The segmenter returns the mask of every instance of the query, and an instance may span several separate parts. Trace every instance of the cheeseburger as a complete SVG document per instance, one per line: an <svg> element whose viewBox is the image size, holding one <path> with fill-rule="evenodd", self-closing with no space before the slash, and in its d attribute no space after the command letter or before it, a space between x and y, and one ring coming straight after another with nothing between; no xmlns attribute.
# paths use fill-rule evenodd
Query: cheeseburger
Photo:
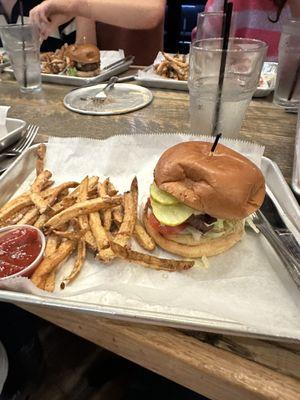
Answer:
<svg viewBox="0 0 300 400"><path fill-rule="evenodd" d="M100 51L95 45L91 44L75 44L67 47L66 55L71 60L72 64L76 70L76 75L82 77L90 77L98 75L100 72Z"/></svg>
<svg viewBox="0 0 300 400"><path fill-rule="evenodd" d="M213 154L210 154L212 143L200 142L179 143L163 153L156 166L154 173L154 181L150 188L150 198L144 209L143 220L146 229L149 234L160 247L172 253L186 257L195 258L203 256L212 256L223 252L230 248L241 239L244 233L244 222L246 218L260 207L263 201L265 193L265 187L264 178L261 172L249 159L221 144L217 146Z"/></svg>

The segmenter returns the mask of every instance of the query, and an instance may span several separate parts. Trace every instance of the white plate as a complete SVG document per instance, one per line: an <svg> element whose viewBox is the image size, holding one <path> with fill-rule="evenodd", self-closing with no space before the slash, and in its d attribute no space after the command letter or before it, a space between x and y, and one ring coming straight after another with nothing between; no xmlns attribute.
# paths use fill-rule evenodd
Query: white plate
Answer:
<svg viewBox="0 0 300 400"><path fill-rule="evenodd" d="M42 82L61 84L63 85L80 86L90 83L95 77L86 77L70 76L63 74L46 74L42 73ZM112 76L117 75L128 70L133 61L130 60L123 64L101 72L97 77L99 82L108 80ZM117 51L101 51L101 64L102 68L106 67L107 65L119 60L124 57L124 52L121 50ZM13 69L10 67L6 67L5 71L13 74Z"/></svg>
<svg viewBox="0 0 300 400"><path fill-rule="evenodd" d="M0 151L1 151L12 144L16 142L20 138L22 131L25 127L26 123L23 120L11 118L7 118L6 121L6 125L8 133L7 135L0 139Z"/></svg>
<svg viewBox="0 0 300 400"><path fill-rule="evenodd" d="M156 74L152 65L143 70L144 71L139 71L136 80L138 83L146 87L174 90L188 91L188 85L187 81L179 81L172 79L164 78ZM276 78L277 70L277 63L273 62L265 62L262 69L261 79L263 79L263 83L258 87L253 96L254 97L263 97L267 96L274 90Z"/></svg>
<svg viewBox="0 0 300 400"><path fill-rule="evenodd" d="M153 96L151 91L141 86L129 84L120 84L116 84L107 94L107 98L101 102L95 102L91 100L81 100L87 97L94 96L107 85L103 84L90 87L82 88L72 91L65 96L64 101L65 107L72 111L83 114L94 115L111 115L122 114L134 111L144 107L152 102Z"/></svg>

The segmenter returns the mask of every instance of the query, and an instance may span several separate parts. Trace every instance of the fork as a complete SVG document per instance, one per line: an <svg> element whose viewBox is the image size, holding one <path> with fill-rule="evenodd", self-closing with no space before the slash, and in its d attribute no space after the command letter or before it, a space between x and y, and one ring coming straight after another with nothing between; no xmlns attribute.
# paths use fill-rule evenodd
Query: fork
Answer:
<svg viewBox="0 0 300 400"><path fill-rule="evenodd" d="M271 245L285 266L288 272L289 272L297 287L300 291L300 261L290 252L277 235L268 221L264 215L259 209L253 215L253 221L258 229L264 235Z"/></svg>
<svg viewBox="0 0 300 400"><path fill-rule="evenodd" d="M2 152L0 155L0 161L8 157L15 157L20 155L25 149L29 147L35 138L36 135L39 129L39 127L35 125L28 125L25 133L16 145L13 146L10 150Z"/></svg>
<svg viewBox="0 0 300 400"><path fill-rule="evenodd" d="M80 100L87 101L99 102L99 103L104 101L107 97L106 92L110 90L114 87L115 83L117 83L119 79L117 76L112 76L109 80L107 84L95 95L93 96L81 97Z"/></svg>

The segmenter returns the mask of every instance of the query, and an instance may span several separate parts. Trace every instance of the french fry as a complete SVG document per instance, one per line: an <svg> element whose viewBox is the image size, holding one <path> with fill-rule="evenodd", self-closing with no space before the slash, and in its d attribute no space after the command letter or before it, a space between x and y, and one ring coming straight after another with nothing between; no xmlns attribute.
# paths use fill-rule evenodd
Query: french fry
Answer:
<svg viewBox="0 0 300 400"><path fill-rule="evenodd" d="M47 277L46 276L44 287L43 289L46 291L51 292L53 292L55 288L56 272L54 269Z"/></svg>
<svg viewBox="0 0 300 400"><path fill-rule="evenodd" d="M167 61L172 62L178 65L179 67L184 68L188 68L188 63L182 61L177 57L173 57L168 54L164 52L162 52L163 55Z"/></svg>
<svg viewBox="0 0 300 400"><path fill-rule="evenodd" d="M86 230L85 239L86 242L91 250L95 253L96 253L97 249L97 245L94 237L91 231L89 221L88 215L82 215L78 217L78 221L79 225L82 230ZM86 177L87 178L84 178L79 187L77 201L80 202L87 200L89 187L91 187L98 183L98 180Z"/></svg>
<svg viewBox="0 0 300 400"><path fill-rule="evenodd" d="M127 260L127 261L139 264L152 269L169 271L170 272L186 270L194 266L194 261L190 261L167 259L160 258L150 255L131 250L118 244L114 242L111 242L111 247L114 252L117 256Z"/></svg>
<svg viewBox="0 0 300 400"><path fill-rule="evenodd" d="M96 176L92 176L94 177L87 178L89 179L88 188L88 195L90 192L94 192L95 189L97 189L97 186L99 178ZM77 199L79 193L80 187L79 185L75 190L70 193L70 196L75 198Z"/></svg>
<svg viewBox="0 0 300 400"><path fill-rule="evenodd" d="M108 185L110 184L110 189L111 193L114 191L111 185L109 181L109 178L107 178L103 183L99 183L98 186L98 193L99 197L104 198L108 195L109 195L108 191ZM111 215L111 209L102 211L101 216L102 214L102 220L104 228L108 231L110 231L111 224L112 220Z"/></svg>
<svg viewBox="0 0 300 400"><path fill-rule="evenodd" d="M44 198L47 198L49 205L52 205L62 193L71 188L75 188L79 185L78 182L72 181L67 181L69 182L65 182L53 188L45 190L46 191L41 192L41 196Z"/></svg>
<svg viewBox="0 0 300 400"><path fill-rule="evenodd" d="M22 209L23 208L32 204L32 202L30 198L30 192L26 192L10 200L4 205L1 207L0 212L0 220L2 217L2 213L4 213L4 211L8 211L9 214L12 215L11 213L16 213ZM41 193L43 197L47 197L53 190L53 188L50 188ZM51 183L52 185L53 181L48 180L50 181L45 182L43 186L43 189L49 186L46 185L50 183Z"/></svg>
<svg viewBox="0 0 300 400"><path fill-rule="evenodd" d="M120 205L118 206L113 208L112 211L112 219L116 226L118 227L122 224L124 216L124 210L122 205Z"/></svg>
<svg viewBox="0 0 300 400"><path fill-rule="evenodd" d="M98 251L99 251L105 248L109 247L109 240L108 240L105 228L102 225L99 212L94 212L89 214L89 223L91 231L95 239Z"/></svg>
<svg viewBox="0 0 300 400"><path fill-rule="evenodd" d="M50 234L47 239L46 247L45 248L44 257L48 257L54 253L56 253L55 252L61 241L61 239L57 236L54 234Z"/></svg>
<svg viewBox="0 0 300 400"><path fill-rule="evenodd" d="M76 182L65 182L57 187L52 189L53 190L49 196L47 200L49 206L52 206L55 202L60 194L64 191L71 187L75 187L79 184ZM32 210L28 211L18 223L18 225L25 224L29 224L34 222L32 221L36 222L40 214L38 208L34 207Z"/></svg>
<svg viewBox="0 0 300 400"><path fill-rule="evenodd" d="M38 220L35 222L34 226L40 229L43 228L46 223L51 217L76 203L76 199L70 196L67 196L60 201L60 202L55 204L48 212L43 214L39 216Z"/></svg>
<svg viewBox="0 0 300 400"><path fill-rule="evenodd" d="M54 254L57 248L60 243L60 238L53 234L50 234L47 239L46 247L45 248L44 257L46 258ZM50 279L48 275L43 276L40 281L39 288L50 291L52 290L49 290L50 286L51 279L54 280L54 285L55 283L55 271ZM44 288L47 286L47 289ZM53 289L54 291L54 286Z"/></svg>
<svg viewBox="0 0 300 400"><path fill-rule="evenodd" d="M133 233L136 222L137 216L138 187L137 178L135 177L132 182L130 192L124 193L124 218L119 230L114 238L114 242L122 246L126 246Z"/></svg>
<svg viewBox="0 0 300 400"><path fill-rule="evenodd" d="M105 209L111 208L121 203L122 199L118 196L114 197L108 198L103 199L99 198L88 200L82 202L76 203L72 206L66 209L55 215L46 222L45 227L51 230L56 228L65 223L69 221L70 219L80 217L78 216L88 214L94 212Z"/></svg>
<svg viewBox="0 0 300 400"><path fill-rule="evenodd" d="M108 247L99 251L97 257L98 255L99 260L104 261L102 262L108 263L112 261L116 256L113 251L111 247Z"/></svg>
<svg viewBox="0 0 300 400"><path fill-rule="evenodd" d="M44 165L46 152L46 148L45 144L39 144L39 145L36 152L37 159L36 162L36 175L38 176L44 169Z"/></svg>
<svg viewBox="0 0 300 400"><path fill-rule="evenodd" d="M9 206L6 207L0 211L0 224L4 224L6 220L24 208L28 206L32 205L32 202L29 195L22 195L24 196L19 196L16 200L11 202Z"/></svg>
<svg viewBox="0 0 300 400"><path fill-rule="evenodd" d="M154 241L148 234L145 229L137 219L134 230L134 237L141 247L148 251L152 251L155 249L156 245Z"/></svg>
<svg viewBox="0 0 300 400"><path fill-rule="evenodd" d="M53 233L56 235L61 238L65 238L75 242L80 240L85 236L86 232L86 230L74 231L67 231L53 230Z"/></svg>
<svg viewBox="0 0 300 400"><path fill-rule="evenodd" d="M44 184L52 175L50 171L44 170L38 175L32 185L31 184L30 198L32 201L36 206L41 214L42 214L48 209L49 205L47 201L42 197L40 193L42 190Z"/></svg>
<svg viewBox="0 0 300 400"><path fill-rule="evenodd" d="M46 277L55 270L57 266L67 258L72 252L74 248L74 242L69 240L65 240L67 241L62 242L55 252L49 256L44 258L40 264L35 270L31 278L32 281L37 287L44 288L45 282L45 277Z"/></svg>
<svg viewBox="0 0 300 400"><path fill-rule="evenodd" d="M23 218L25 214L34 208L34 206L28 206L24 208L7 220L6 219L5 225L14 225L18 224L19 221Z"/></svg>
<svg viewBox="0 0 300 400"><path fill-rule="evenodd" d="M115 187L112 183L108 177L107 180L107 194L112 197L113 196L115 196L118 192Z"/></svg>
<svg viewBox="0 0 300 400"><path fill-rule="evenodd" d="M31 209L30 209L16 224L17 225L31 224L30 223L36 216L36 220L37 219L39 215L39 212L37 208L35 207Z"/></svg>
<svg viewBox="0 0 300 400"><path fill-rule="evenodd" d="M68 276L64 278L60 285L61 289L64 289L66 285L67 285L72 281L74 280L81 270L84 264L86 256L86 245L85 240L80 239L78 243L77 250L77 255L74 267L71 272Z"/></svg>

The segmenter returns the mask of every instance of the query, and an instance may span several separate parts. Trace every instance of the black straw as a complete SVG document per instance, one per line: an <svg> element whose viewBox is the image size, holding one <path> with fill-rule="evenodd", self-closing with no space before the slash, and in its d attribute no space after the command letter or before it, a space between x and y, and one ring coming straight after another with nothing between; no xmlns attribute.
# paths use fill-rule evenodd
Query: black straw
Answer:
<svg viewBox="0 0 300 400"><path fill-rule="evenodd" d="M210 155L213 155L214 152L220 139L222 135L222 133L220 133L216 135L215 139L210 151Z"/></svg>
<svg viewBox="0 0 300 400"><path fill-rule="evenodd" d="M222 92L223 88L226 63L229 40L230 29L233 5L231 2L229 3L225 0L224 3L225 8L224 11L223 29L222 34L223 40L222 53L220 65L218 85L217 99L216 103L212 133L213 135L217 134L220 111Z"/></svg>
<svg viewBox="0 0 300 400"><path fill-rule="evenodd" d="M289 95L287 100L289 101L291 100L293 96L299 79L300 75L300 62L299 62L295 75L293 81Z"/></svg>
<svg viewBox="0 0 300 400"><path fill-rule="evenodd" d="M24 87L27 87L27 66L25 48L24 32L22 32L22 42L23 60L23 69L24 83ZM19 0L19 9L21 17L21 23L23 27L24 25L24 13L23 0Z"/></svg>

